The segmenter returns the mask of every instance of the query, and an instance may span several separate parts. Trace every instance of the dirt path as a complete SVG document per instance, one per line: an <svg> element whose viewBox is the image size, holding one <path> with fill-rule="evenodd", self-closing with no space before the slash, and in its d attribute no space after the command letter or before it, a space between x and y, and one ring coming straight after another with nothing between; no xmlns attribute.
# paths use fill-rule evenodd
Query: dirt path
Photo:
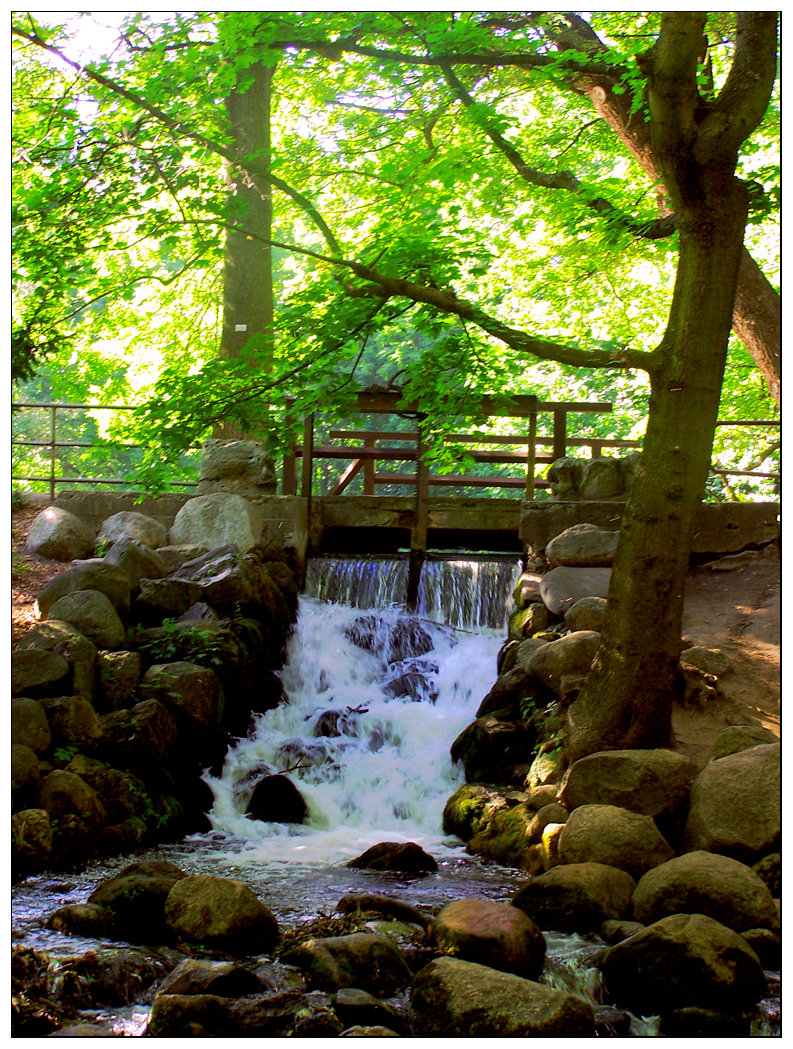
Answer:
<svg viewBox="0 0 793 1049"><path fill-rule="evenodd" d="M708 567L691 570L687 587L683 634L701 644L720 649L730 659L733 669L718 680L722 698L706 704L704 709L674 707L673 725L680 750L702 765L707 762L711 745L723 727L736 724L760 724L779 735L780 715L780 564L776 549L772 547L745 563L726 571ZM35 596L41 587L69 565L27 554L25 543L27 531L41 507L28 507L14 512L12 520L12 644L16 643L36 621L34 609Z"/></svg>

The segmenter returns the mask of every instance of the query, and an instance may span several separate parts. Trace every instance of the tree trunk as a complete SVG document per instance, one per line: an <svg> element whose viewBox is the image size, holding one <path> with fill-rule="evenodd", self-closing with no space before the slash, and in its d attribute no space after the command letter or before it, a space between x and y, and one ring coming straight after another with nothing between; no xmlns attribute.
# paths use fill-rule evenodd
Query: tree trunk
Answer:
<svg viewBox="0 0 793 1049"><path fill-rule="evenodd" d="M770 394L778 406L781 402L781 298L745 248L738 281L732 321L733 330L750 354L766 380ZM661 215L669 214L672 210L658 159L651 140L650 127L643 112L631 112L631 92L613 93L613 82L609 77L577 76L574 85L588 96L599 116L606 121L646 174L656 183L655 191ZM569 22L562 32L551 33L560 45L579 48L595 53L606 48L588 24L577 16L564 16Z"/></svg>
<svg viewBox="0 0 793 1049"><path fill-rule="evenodd" d="M271 247L257 238L272 239L272 190L239 168L229 168L228 177L234 188L234 197L241 206L232 216L234 223L245 228L245 233L227 230L226 237L223 277L223 326L219 354L234 359L253 336L259 336L257 351L261 358L263 371L267 369L273 338L274 306ZM235 152L241 157L256 154L258 162L269 165L271 148L270 131L271 90L273 67L257 64L244 72L242 76L253 75L253 82L244 90L235 90L227 101L227 109L234 135ZM227 423L217 428L214 436L226 439L240 439L254 435L244 433L238 425Z"/></svg>
<svg viewBox="0 0 793 1049"><path fill-rule="evenodd" d="M692 536L709 468L742 248L747 196L741 184L731 177L717 179L704 193L711 207L676 208L680 233L680 257L670 317L653 374L648 423L642 455L623 518L610 587L601 643L583 691L568 711L568 748L572 760L603 749L668 747L671 740L671 702L676 688L684 594Z"/></svg>

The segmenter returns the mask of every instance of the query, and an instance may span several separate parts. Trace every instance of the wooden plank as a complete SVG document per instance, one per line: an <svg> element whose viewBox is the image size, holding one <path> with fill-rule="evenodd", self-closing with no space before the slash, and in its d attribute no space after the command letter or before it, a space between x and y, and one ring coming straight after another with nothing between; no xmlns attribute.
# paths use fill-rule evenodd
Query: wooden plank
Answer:
<svg viewBox="0 0 793 1049"><path fill-rule="evenodd" d="M361 461L364 463L364 495L375 495L374 473L375 469L375 463L373 459L366 459ZM364 442L366 449L375 449L375 440L371 438L367 438Z"/></svg>
<svg viewBox="0 0 793 1049"><path fill-rule="evenodd" d="M463 475L430 475L428 479L428 486L453 487L497 487L525 489L525 477L490 476L478 475L467 476ZM375 484L397 484L414 485L416 481L416 474L379 473L375 474ZM539 480L535 480L535 488L542 487L549 487L549 482Z"/></svg>
<svg viewBox="0 0 793 1049"><path fill-rule="evenodd" d="M336 496L342 494L351 481L364 465L363 460L357 459L343 472L334 488L329 492L329 496ZM374 494L374 491L364 493L367 494Z"/></svg>
<svg viewBox="0 0 793 1049"><path fill-rule="evenodd" d="M397 461L416 462L416 450L389 448L346 448L320 445L313 448L313 459L362 460ZM521 453L508 453L497 451L472 451L466 455L475 462L497 464L518 464L524 466L526 462L526 455ZM553 456L536 455L536 461L553 461ZM302 448L298 446L298 454L302 454Z"/></svg>
<svg viewBox="0 0 793 1049"><path fill-rule="evenodd" d="M415 443L418 439L418 435L417 431L379 431L357 430L331 430L328 438L349 440L354 439L395 440Z"/></svg>
<svg viewBox="0 0 793 1049"><path fill-rule="evenodd" d="M586 402L572 401L570 402L539 402L537 408L537 412L556 411L561 411L579 413L611 413L614 405L610 402Z"/></svg>
<svg viewBox="0 0 793 1049"><path fill-rule="evenodd" d="M560 409L556 408L554 412L553 451L554 460L565 456L566 452L566 409Z"/></svg>
<svg viewBox="0 0 793 1049"><path fill-rule="evenodd" d="M537 416L534 412L529 418L529 430L527 450L527 463L525 483L525 498L529 500L533 499L535 484L536 454L536 432Z"/></svg>

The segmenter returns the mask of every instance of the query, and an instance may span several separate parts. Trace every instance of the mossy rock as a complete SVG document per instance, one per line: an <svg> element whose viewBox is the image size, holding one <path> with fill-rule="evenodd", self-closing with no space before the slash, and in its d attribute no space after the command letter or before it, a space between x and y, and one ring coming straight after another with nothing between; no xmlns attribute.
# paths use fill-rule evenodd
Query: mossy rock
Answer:
<svg viewBox="0 0 793 1049"><path fill-rule="evenodd" d="M535 814L524 805L520 804L494 812L492 818L473 836L468 845L468 851L504 866L527 870L530 862L529 849L529 828Z"/></svg>
<svg viewBox="0 0 793 1049"><path fill-rule="evenodd" d="M445 834L453 834L465 841L469 840L487 824L495 812L507 805L503 795L507 792L497 788L474 783L467 783L460 787L447 801L443 814L443 829Z"/></svg>

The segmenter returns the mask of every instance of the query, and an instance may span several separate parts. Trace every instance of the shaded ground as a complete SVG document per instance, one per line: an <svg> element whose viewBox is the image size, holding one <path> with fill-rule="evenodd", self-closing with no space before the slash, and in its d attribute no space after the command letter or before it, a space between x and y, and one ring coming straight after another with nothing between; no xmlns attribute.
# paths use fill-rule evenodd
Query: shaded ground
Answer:
<svg viewBox="0 0 793 1049"><path fill-rule="evenodd" d="M702 765L715 738L724 727L734 724L759 723L779 735L780 713L780 564L777 548L773 546L760 553L741 555L747 561L725 571L712 567L695 568L689 575L682 635L724 652L731 660L733 669L718 680L722 697L699 708L674 708L673 725L680 749ZM14 646L36 621L34 605L36 593L49 580L70 566L27 554L25 540L29 527L41 507L26 507L12 514L12 641Z"/></svg>

